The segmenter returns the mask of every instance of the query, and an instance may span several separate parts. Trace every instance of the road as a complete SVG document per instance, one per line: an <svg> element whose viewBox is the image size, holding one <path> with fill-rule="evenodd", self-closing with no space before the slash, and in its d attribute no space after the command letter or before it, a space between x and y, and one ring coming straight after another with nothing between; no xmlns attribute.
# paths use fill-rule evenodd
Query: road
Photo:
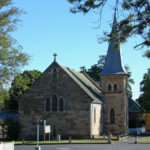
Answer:
<svg viewBox="0 0 150 150"><path fill-rule="evenodd" d="M150 144L69 144L71 145L67 144L69 145L43 145L41 146L41 150L150 150ZM31 145L30 146L25 145L23 146L15 146L15 150L35 150L35 146Z"/></svg>

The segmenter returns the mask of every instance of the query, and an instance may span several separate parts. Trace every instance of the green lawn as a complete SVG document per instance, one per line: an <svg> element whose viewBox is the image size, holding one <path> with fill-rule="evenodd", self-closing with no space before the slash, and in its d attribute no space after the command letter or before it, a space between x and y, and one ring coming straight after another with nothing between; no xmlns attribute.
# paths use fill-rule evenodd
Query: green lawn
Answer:
<svg viewBox="0 0 150 150"><path fill-rule="evenodd" d="M144 143L142 144L146 143L150 144L150 136L146 136L148 137L138 137L138 141L137 139L138 143Z"/></svg>
<svg viewBox="0 0 150 150"><path fill-rule="evenodd" d="M103 144L107 144L108 142L108 140L106 139L104 139L104 137L99 138L101 139L81 139L71 140L71 143L68 141L70 140L64 140L58 141L54 140L50 141L40 141L39 144ZM148 137L138 137L137 139L137 143L143 144L146 143L150 144L150 136L146 136ZM29 145L34 145L38 143L35 141L15 141L15 144L20 145L24 144ZM112 137L112 143L117 143L118 141L117 137Z"/></svg>
<svg viewBox="0 0 150 150"><path fill-rule="evenodd" d="M40 141L39 144L103 144L107 144L108 142L108 140L103 139L97 140L93 139L95 140L86 139L82 139L84 140L71 140L71 143L69 141L69 140L54 141ZM36 144L38 143L35 141L15 141L15 144L20 145L25 144L29 145Z"/></svg>

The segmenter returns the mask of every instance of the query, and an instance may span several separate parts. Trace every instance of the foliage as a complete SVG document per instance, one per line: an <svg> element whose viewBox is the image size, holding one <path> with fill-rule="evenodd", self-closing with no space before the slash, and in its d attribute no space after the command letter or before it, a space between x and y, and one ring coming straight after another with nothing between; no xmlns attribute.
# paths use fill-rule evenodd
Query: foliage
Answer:
<svg viewBox="0 0 150 150"><path fill-rule="evenodd" d="M87 70L86 71L88 75L92 78L94 79L92 80L99 81L100 81L100 73L102 70L104 66L106 56L103 55L99 57L98 63L93 65Z"/></svg>
<svg viewBox="0 0 150 150"><path fill-rule="evenodd" d="M40 77L41 73L42 72L35 70L31 70L33 71L25 71L22 73L16 76L12 82L11 87L9 91L10 96L10 100L9 100L7 105L8 109L17 111L19 97L23 95L26 91L30 89L34 82Z"/></svg>
<svg viewBox="0 0 150 150"><path fill-rule="evenodd" d="M134 35L139 35L143 41L134 46L137 47L145 47L143 46L149 47L150 45L150 15L149 17L150 11L150 1L148 0L116 0L115 9L116 11L119 6L120 8L118 13L120 13L124 12L126 15L122 18L118 24L119 29L120 37L121 42L125 42L127 38L128 38ZM67 0L74 6L71 8L71 12L74 13L80 12L87 13L92 10L99 9L102 11L104 6L107 5L111 5L112 1L108 0ZM145 53L145 57L146 55L149 59L150 57L150 51L148 48ZM111 35L105 32L106 38L105 40L109 40L109 39Z"/></svg>
<svg viewBox="0 0 150 150"><path fill-rule="evenodd" d="M3 90L0 91L0 109L4 109L5 103L7 100L8 102L9 96L9 95L8 91L3 89Z"/></svg>
<svg viewBox="0 0 150 150"><path fill-rule="evenodd" d="M143 79L141 83L140 82L141 89L140 89L142 93L141 94L138 100L137 100L139 104L143 107L144 110L145 108L145 111L150 112L150 72L149 70L146 74L145 72Z"/></svg>
<svg viewBox="0 0 150 150"><path fill-rule="evenodd" d="M18 121L10 120L6 120L4 124L7 126L7 136L8 140L17 140L19 137L20 130L20 128L21 130L20 125Z"/></svg>
<svg viewBox="0 0 150 150"><path fill-rule="evenodd" d="M25 53L21 52L22 48L17 42L11 35L10 33L15 31L16 29L16 25L19 20L18 19L18 15L20 15L22 11L12 5L12 0L1 0L0 3L0 88L2 89L6 83L8 83L9 80L13 78L14 74L17 72L19 67L26 64L27 63L28 57Z"/></svg>
<svg viewBox="0 0 150 150"><path fill-rule="evenodd" d="M132 97L132 89L131 85L135 84L134 83L133 77L132 79L131 76L133 74L131 74L129 66L125 66L125 69L128 74L127 87L127 89L128 97Z"/></svg>

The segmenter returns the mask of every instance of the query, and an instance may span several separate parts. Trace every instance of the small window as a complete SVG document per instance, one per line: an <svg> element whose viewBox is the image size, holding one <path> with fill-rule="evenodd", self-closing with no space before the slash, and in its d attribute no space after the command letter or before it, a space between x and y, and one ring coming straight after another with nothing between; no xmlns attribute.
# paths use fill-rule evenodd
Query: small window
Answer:
<svg viewBox="0 0 150 150"><path fill-rule="evenodd" d="M110 83L108 86L108 91L112 91L112 87Z"/></svg>
<svg viewBox="0 0 150 150"><path fill-rule="evenodd" d="M53 80L56 81L57 79L58 74L57 73L57 69L55 67L53 70Z"/></svg>
<svg viewBox="0 0 150 150"><path fill-rule="evenodd" d="M115 113L114 109L111 109L110 114L110 123L113 124L115 123Z"/></svg>
<svg viewBox="0 0 150 150"><path fill-rule="evenodd" d="M117 91L117 84L114 84L114 91Z"/></svg>
<svg viewBox="0 0 150 150"><path fill-rule="evenodd" d="M46 111L50 111L50 99L48 97L46 100L45 106L46 104L45 109L46 107Z"/></svg>
<svg viewBox="0 0 150 150"><path fill-rule="evenodd" d="M57 104L58 106L57 97L56 95L53 95L52 98L52 111L55 112L57 111Z"/></svg>
<svg viewBox="0 0 150 150"><path fill-rule="evenodd" d="M64 111L64 103L63 98L60 98L59 101L59 111Z"/></svg>

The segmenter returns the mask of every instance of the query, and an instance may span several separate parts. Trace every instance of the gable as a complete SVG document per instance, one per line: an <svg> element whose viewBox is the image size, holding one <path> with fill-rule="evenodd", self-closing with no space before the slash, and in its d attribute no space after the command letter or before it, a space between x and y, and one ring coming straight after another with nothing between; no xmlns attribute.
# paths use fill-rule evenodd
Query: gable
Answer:
<svg viewBox="0 0 150 150"><path fill-rule="evenodd" d="M47 92L47 88L48 90L51 86L51 90L49 91L53 92L54 90L57 79L58 77L58 81L59 82L60 82L61 79L61 83L59 83L56 84L59 88L59 84L66 84L65 82L69 82L65 80L67 80L68 77L72 83L73 82L84 94L86 94L89 98L90 96L91 101L92 103L92 101L101 103L102 101L102 93L100 89L96 83L94 85L94 81L90 80L90 77L88 77L82 73L70 69L62 66L57 63L58 62L53 62L43 73L41 77L35 82L29 91L27 91L25 95L37 95L37 89L41 89L41 93L38 94L40 97L40 94L43 93ZM58 76L56 75L54 75L54 69L56 69L56 74L58 74ZM52 80L55 80L56 77L56 81L54 81ZM70 83L66 83L68 84ZM72 92L74 92L73 90Z"/></svg>

